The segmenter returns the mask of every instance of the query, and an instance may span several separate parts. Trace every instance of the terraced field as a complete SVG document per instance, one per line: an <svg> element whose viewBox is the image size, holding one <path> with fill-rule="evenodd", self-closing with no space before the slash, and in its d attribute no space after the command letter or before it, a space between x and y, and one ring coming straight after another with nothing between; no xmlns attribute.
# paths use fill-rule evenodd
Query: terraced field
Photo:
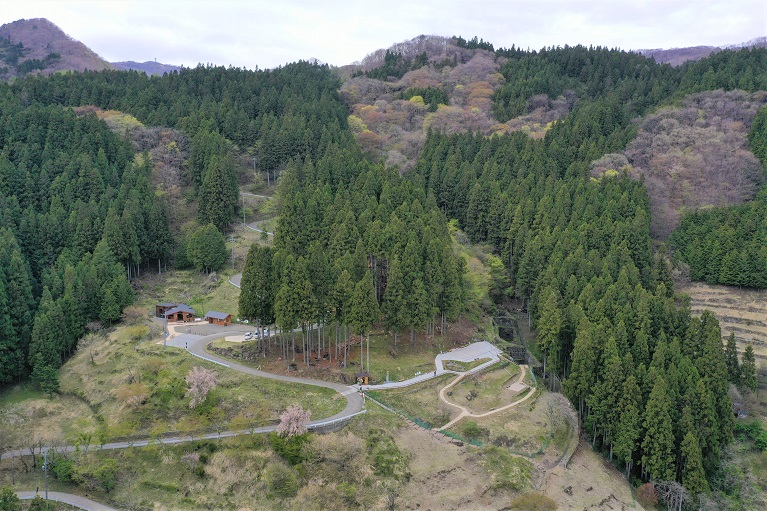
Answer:
<svg viewBox="0 0 767 511"><path fill-rule="evenodd" d="M753 345L755 355L764 364L767 359L767 291L760 291L741 289L734 287L709 285L702 283L691 283L687 284L677 284L676 291L688 294L691 299L691 310L693 314L700 315L704 309L711 310L719 320L721 325L723 338L727 337L734 331L740 352L744 350L747 344Z"/></svg>

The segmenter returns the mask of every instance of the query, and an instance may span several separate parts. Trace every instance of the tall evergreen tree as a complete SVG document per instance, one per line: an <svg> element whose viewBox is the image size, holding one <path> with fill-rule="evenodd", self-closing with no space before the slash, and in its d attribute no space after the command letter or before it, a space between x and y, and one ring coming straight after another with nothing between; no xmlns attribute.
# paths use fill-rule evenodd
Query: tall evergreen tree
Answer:
<svg viewBox="0 0 767 511"><path fill-rule="evenodd" d="M694 496L708 492L709 488L705 475L701 450L697 437L692 432L688 432L684 437L681 446L682 468L682 485Z"/></svg>
<svg viewBox="0 0 767 511"><path fill-rule="evenodd" d="M646 433L642 445L642 464L643 468L653 480L662 480L669 481L675 479L674 460L674 438L671 417L672 404L668 392L668 386L663 376L658 376L649 398L645 409L643 426Z"/></svg>
<svg viewBox="0 0 767 511"><path fill-rule="evenodd" d="M389 268L387 285L382 306L382 311L386 318L386 323L389 330L393 333L394 339L394 348L397 349L397 340L399 332L407 325L407 306L405 298L406 294L406 288L404 280L404 275L401 269L399 259L396 255L389 261Z"/></svg>
<svg viewBox="0 0 767 511"><path fill-rule="evenodd" d="M369 351L369 332L373 325L379 318L379 309L372 280L370 274L366 274L355 286L349 316L350 323L354 329L361 336L361 344L360 348L362 351L364 346L362 340L367 338L368 346Z"/></svg>
<svg viewBox="0 0 767 511"><path fill-rule="evenodd" d="M620 410L614 445L615 454L626 464L627 479L632 469L634 454L638 446L638 441L641 437L642 431L641 391L633 374L629 374L624 383L618 409Z"/></svg>
<svg viewBox="0 0 767 511"><path fill-rule="evenodd" d="M756 374L756 368L754 352L752 345L747 345L743 355L743 360L741 366L741 382L744 387L754 392L758 389L758 380Z"/></svg>
<svg viewBox="0 0 767 511"><path fill-rule="evenodd" d="M734 332L731 332L728 338L725 351L726 363L729 381L737 385L740 383L741 373L738 357L736 342Z"/></svg>
<svg viewBox="0 0 767 511"><path fill-rule="evenodd" d="M197 270L209 273L221 269L225 263L227 258L226 243L223 235L214 224L210 223L197 228L190 238L187 247L187 254L190 260Z"/></svg>
<svg viewBox="0 0 767 511"><path fill-rule="evenodd" d="M267 326L275 321L274 308L274 294L277 276L273 270L273 251L271 247L254 244L250 249L247 256L242 276L239 303L239 317L253 321L257 321Z"/></svg>
<svg viewBox="0 0 767 511"><path fill-rule="evenodd" d="M556 363L559 353L559 336L562 326L562 315L559 308L557 295L552 287L548 287L543 290L541 298L541 307L536 325L537 331L537 340L538 348L545 357L544 366L544 374L548 364L552 383L556 368Z"/></svg>

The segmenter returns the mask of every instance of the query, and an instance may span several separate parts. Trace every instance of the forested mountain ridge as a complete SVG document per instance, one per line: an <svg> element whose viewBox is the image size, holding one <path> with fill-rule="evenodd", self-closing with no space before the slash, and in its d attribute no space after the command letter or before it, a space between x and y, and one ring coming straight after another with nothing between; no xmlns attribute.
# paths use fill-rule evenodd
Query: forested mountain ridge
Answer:
<svg viewBox="0 0 767 511"><path fill-rule="evenodd" d="M155 61L138 62L132 61L122 61L120 62L113 62L111 63L114 68L120 70L134 70L143 71L149 75L161 75L168 72L180 71L181 67L173 65L159 63Z"/></svg>
<svg viewBox="0 0 767 511"><path fill-rule="evenodd" d="M558 381L576 406L591 441L622 462L629 477L680 481L694 494L730 495L716 477L734 427L728 382L740 382L739 365L726 357L717 318L708 313L693 318L684 299L676 299L667 258L652 251L650 199L645 181L615 168L595 169L593 163L608 154L620 154L637 137L636 119L692 94L717 89L767 90L766 50L726 51L676 69L634 54L601 48L497 49L482 40L455 38L456 58L440 61L384 53L382 63L346 83L379 87L389 76L424 77L403 90L384 89L399 98L347 110L341 99L353 93L328 67L301 62L266 72L206 66L157 77L114 71L23 78L0 88L3 103L0 207L9 273L0 275L0 307L8 342L1 348L7 367L18 368L7 380L31 370L43 375L73 349L76 336L94 316L109 323L128 299L127 278L159 260L173 259L163 194L152 188L148 158L136 157L126 140L112 133L91 114L78 118L67 108L89 105L128 112L144 123L182 129L190 138L190 158L183 178L198 205L200 229L217 234L227 229L238 207L233 150L251 150L262 170L280 171L278 232L272 248L255 247L243 273L241 315L291 332L289 345L283 337L284 358L313 351L313 325L343 324L364 338L375 324L391 332L394 346L402 331L434 331L461 311L463 260L454 255L446 222L453 218L475 243L490 243L506 267L495 273L494 298L500 303L510 296L524 301L536 327L546 384L556 389ZM412 162L399 169L379 163L381 155L355 142L376 112L412 120L434 114ZM517 119L539 108L548 112L560 105L559 118L533 137L506 124L483 132L467 124L445 125L453 111L440 103L460 100L459 119ZM462 83L476 68L495 78L490 88ZM452 93L425 80L444 75L456 80ZM176 263L186 254L190 239L176 239ZM62 140L57 121L80 138ZM303 347L295 347L297 326Z"/></svg>
<svg viewBox="0 0 767 511"><path fill-rule="evenodd" d="M112 69L111 65L82 43L69 37L56 25L44 18L22 19L0 26L0 80L32 73L50 74L57 71L66 70L78 71Z"/></svg>
<svg viewBox="0 0 767 511"><path fill-rule="evenodd" d="M720 88L761 91L767 88L763 49L718 53L709 59L675 69L614 50L577 47L528 52L513 50L497 51L508 60L500 69L507 79L494 95L496 113L519 112L533 96L544 94L543 101L571 86L577 99L567 117L553 124L540 141L521 132L491 136L429 132L413 172L421 178L448 217L456 219L474 241L491 243L506 261L510 279L505 293L527 301L538 333L537 342L550 383L561 377L564 391L577 406L590 436L612 457L618 455L630 475L636 463L655 480L677 479L694 494L706 493L733 428L727 381L741 382L737 361L726 365L719 324L711 313L692 318L684 301L675 304L670 269L663 253L654 255L650 243L650 199L644 179L632 179L630 165L608 165L594 174L599 159L637 141L634 119L664 104L674 104L690 93ZM747 127L765 96L717 92L690 96L687 100L694 106L693 125L701 129L733 122L741 114ZM752 183L738 191L750 199L764 178L760 164L751 169ZM694 402L706 402L708 411L689 422ZM674 124L663 120L664 111L646 119L647 127ZM737 147L746 152L745 130L724 128L722 133L739 132ZM746 108L732 108L736 97L756 101ZM639 164L644 158L636 147L626 153ZM703 421L713 426L705 432L691 425ZM717 114L725 104L728 115ZM620 417L609 410L624 410ZM696 139L691 135L684 150Z"/></svg>
<svg viewBox="0 0 767 511"><path fill-rule="evenodd" d="M639 49L635 51L660 63L666 63L677 66L689 61L694 61L702 59L709 56L713 53L724 50L731 50L743 48L752 48L767 47L767 37L760 37L743 43L728 45L722 47L712 46L700 46L664 49Z"/></svg>
<svg viewBox="0 0 767 511"><path fill-rule="evenodd" d="M190 159L180 177L194 191L200 225L211 224L214 232L226 231L238 205L233 141L251 149L261 169L272 172L284 168L280 196L281 220L275 245L274 268L269 281L273 312L248 314L246 302L241 305L245 314L287 329L337 318L362 333L364 326L378 321L379 306L394 329L434 327L437 317L455 318L460 298L461 267L450 248L445 220L425 192L393 171L365 160L346 127L346 115L337 93L339 83L327 66L296 63L270 72L204 67L154 78L135 72L106 72L24 78L5 88L10 102L22 97L34 108L74 114L60 105L91 104L128 111L146 123L178 127L190 136ZM177 266L192 264L208 270L216 266L191 261L195 237L168 238L168 193L158 185L157 194L151 189L149 159L142 156L126 164L139 170L141 190L111 206L101 205L90 225L92 240L102 238L111 255L125 266L129 278L155 263L172 259ZM29 199L18 199L26 184L36 182L52 151L43 151L40 160L25 161L24 156L37 145L19 142L12 130L18 123L9 121L6 152L12 157L4 176L14 180L4 191L2 210L13 233L21 233L26 224L17 218L30 208ZM400 304L385 286L390 260L407 260L408 268L401 278L423 287ZM367 310L349 309L352 296L364 298ZM56 250L65 250L74 239L62 232ZM76 192L65 188L64 204L78 203ZM44 259L34 267L43 274L52 261ZM23 180L15 176L29 167L31 175ZM383 231L384 224L393 230L391 236ZM301 294L295 294L295 285L301 284ZM82 118L98 123L91 114Z"/></svg>

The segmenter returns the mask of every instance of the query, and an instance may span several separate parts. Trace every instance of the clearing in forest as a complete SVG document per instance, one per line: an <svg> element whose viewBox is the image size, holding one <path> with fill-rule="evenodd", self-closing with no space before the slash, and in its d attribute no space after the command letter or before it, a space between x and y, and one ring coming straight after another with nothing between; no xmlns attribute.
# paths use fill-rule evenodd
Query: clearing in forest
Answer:
<svg viewBox="0 0 767 511"><path fill-rule="evenodd" d="M755 356L759 359L767 360L767 290L760 291L727 286L713 285L697 282L676 284L677 291L689 295L691 300L690 305L692 314L699 315L706 309L712 311L720 322L722 334L724 340L734 331L739 351L743 351L748 343L753 346Z"/></svg>

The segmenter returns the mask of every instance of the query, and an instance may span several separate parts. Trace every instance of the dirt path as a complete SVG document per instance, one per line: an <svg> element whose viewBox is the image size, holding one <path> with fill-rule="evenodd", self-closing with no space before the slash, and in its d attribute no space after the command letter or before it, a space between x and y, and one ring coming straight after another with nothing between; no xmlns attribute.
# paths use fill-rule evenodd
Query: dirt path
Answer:
<svg viewBox="0 0 767 511"><path fill-rule="evenodd" d="M454 380L440 390L439 397L441 401L450 406L460 409L461 413L455 418L445 425L435 429L443 430L447 429L462 419L467 417L478 418L482 418L503 412L529 399L535 393L531 389L523 398L502 407L482 413L476 414L464 407L448 400L445 396L445 392L460 382L467 374L461 374ZM529 367L525 365L520 365L520 375L515 385L524 385L523 380Z"/></svg>

